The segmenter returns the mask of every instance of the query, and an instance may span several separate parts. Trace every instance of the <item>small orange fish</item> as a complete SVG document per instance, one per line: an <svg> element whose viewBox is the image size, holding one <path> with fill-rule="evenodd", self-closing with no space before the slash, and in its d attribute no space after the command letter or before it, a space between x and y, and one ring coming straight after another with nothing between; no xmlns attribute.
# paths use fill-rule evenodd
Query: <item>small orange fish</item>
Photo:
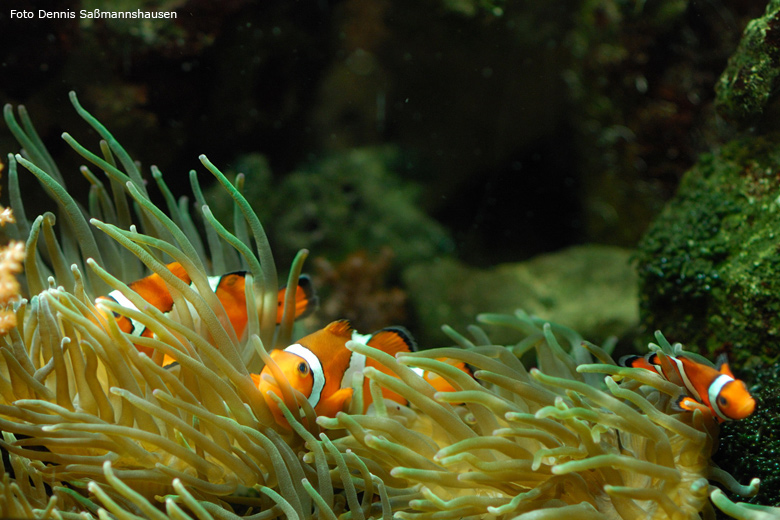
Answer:
<svg viewBox="0 0 780 520"><path fill-rule="evenodd" d="M238 338L242 338L248 320L245 293L245 271L236 271L220 276L208 276L208 282L225 309ZM154 273L128 285L132 289L151 305L164 313L170 313L174 308L174 301L164 280L158 274ZM311 313L316 306L318 299L308 276L301 275L296 289L295 320ZM121 331L134 336L152 337L155 335L141 323L127 316L114 312L112 315ZM137 310L136 306L118 290L113 290L106 296L101 296L96 299L96 306L102 300L111 300L127 308ZM168 269L178 278L191 285L191 279L181 264L176 261L167 265ZM281 323L286 287L278 291L276 324ZM153 349L137 345L137 349L151 357Z"/></svg>
<svg viewBox="0 0 780 520"><path fill-rule="evenodd" d="M620 364L627 367L642 368L656 372L667 380L674 382L681 380L688 394L681 396L675 404L681 410L692 411L704 404L719 422L743 419L754 413L756 403L743 381L735 379L729 367L725 355L719 357L716 369L683 356L667 356L675 373L667 374L656 353L651 353L645 356L625 356L620 359Z"/></svg>
<svg viewBox="0 0 780 520"><path fill-rule="evenodd" d="M348 320L338 320L307 336L283 350L274 350L269 354L286 377L290 385L305 396L318 415L332 417L344 409L354 392L352 375L369 366L395 377L395 372L372 359L346 348L346 341L356 340L391 355L415 350L416 346L409 332L404 327L391 327L382 329L368 336L362 335L353 330ZM265 367L260 375L252 374L253 380L265 398L275 418L280 425L289 427L277 403L267 395L269 391L281 397L281 391L274 380L269 367ZM424 372L423 377L439 391L452 391L453 387L442 377ZM364 412L372 402L368 378L363 378L363 392ZM404 405L408 404L405 398L387 389L383 389L383 397ZM470 374L464 363L459 362L456 366Z"/></svg>

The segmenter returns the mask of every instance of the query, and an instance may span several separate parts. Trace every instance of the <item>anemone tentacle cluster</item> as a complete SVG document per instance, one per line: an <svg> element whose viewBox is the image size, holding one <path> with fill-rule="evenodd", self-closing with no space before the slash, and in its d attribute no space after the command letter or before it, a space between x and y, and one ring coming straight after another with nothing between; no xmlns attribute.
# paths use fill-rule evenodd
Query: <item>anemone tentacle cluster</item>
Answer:
<svg viewBox="0 0 780 520"><path fill-rule="evenodd" d="M332 418L316 417L307 402L282 380L283 406L292 431L279 427L251 378L269 359L267 350L288 344L293 334L291 312L275 327L277 274L263 228L241 192L242 177L231 183L203 156L201 161L235 203L232 232L211 215L194 172L190 175L198 209L191 213L185 199L176 201L156 168L151 173L167 204L165 212L152 203L139 168L105 128L70 95L75 108L103 139L96 155L64 133L64 138L91 166L81 168L91 185L88 207L83 209L68 193L64 181L21 106L18 123L10 106L5 119L24 151L8 158L9 195L17 223L5 229L10 237L27 243L19 298L13 305L17 325L0 336L0 447L7 456L0 485L0 516L35 518L250 518L260 520L277 518L526 519L698 518L712 500L735 516L749 518L753 511L730 503L709 484L714 479L740 495L755 492L756 482L743 488L709 462L718 426L702 412L680 414L671 408L680 388L640 369L617 367L605 349L586 344L574 331L524 315L479 317L485 325L511 327L518 333L516 345L494 346L482 328L471 327L472 340L447 328L456 346L393 356L352 341L346 345L388 366L396 377L367 367L374 403L364 415L358 390L348 410ZM240 341L208 284L207 275L238 268L247 269L248 334ZM125 284L151 271L165 279L181 312L175 319L154 309ZM18 185L19 165L35 175L56 203L56 211L28 221ZM112 290L121 291L137 310L104 301L105 309L133 317L157 335L152 338L128 337L94 305L95 298ZM448 380L457 391L438 393L410 367L424 368ZM180 261L194 282L188 286L165 269L166 262ZM408 398L409 407L380 399L383 386ZM297 280L306 254L302 251L290 269L289 280ZM474 378L442 360L462 360L474 369ZM162 368L159 362L165 354L179 362L175 368ZM657 349L677 351L659 334ZM528 371L522 361L535 355L536 367ZM155 351L151 358L134 347L140 344ZM205 230L205 243L196 231L198 218Z"/></svg>

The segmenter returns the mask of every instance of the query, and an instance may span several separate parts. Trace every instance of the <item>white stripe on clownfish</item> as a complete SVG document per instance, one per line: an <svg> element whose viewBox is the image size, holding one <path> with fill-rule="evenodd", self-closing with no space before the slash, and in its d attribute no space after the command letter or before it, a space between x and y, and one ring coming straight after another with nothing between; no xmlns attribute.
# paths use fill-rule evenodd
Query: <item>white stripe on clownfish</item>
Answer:
<svg viewBox="0 0 780 520"><path fill-rule="evenodd" d="M726 374L722 374L715 379L710 385L708 389L708 396L711 407L718 417L724 421L731 419L723 413L718 404L718 397L721 393L722 390L725 385L736 380L733 378Z"/></svg>
<svg viewBox="0 0 780 520"><path fill-rule="evenodd" d="M123 307L137 311L139 310L127 297L118 290L113 290L108 295L108 297ZM129 333L134 336L141 336L146 329L145 325L131 317L127 317L130 321L132 328ZM97 305L100 306L99 300Z"/></svg>
<svg viewBox="0 0 780 520"><path fill-rule="evenodd" d="M341 388L354 387L363 383L363 372L366 366L366 356L356 352L352 352L347 369L344 372L341 382ZM371 338L371 334L361 334L354 330L352 332L352 341L367 345ZM357 379L352 378L358 375Z"/></svg>
<svg viewBox="0 0 780 520"><path fill-rule="evenodd" d="M307 398L312 407L316 407L320 400L326 380L322 365L317 355L313 353L310 349L300 344L292 344L283 350L302 358L308 364L308 368L312 375L313 381L311 392Z"/></svg>
<svg viewBox="0 0 780 520"><path fill-rule="evenodd" d="M683 365L682 361L678 358L673 356L669 356L667 357L677 365L677 369L686 388L691 396L698 401L702 401L701 397L698 391L689 377L688 372ZM664 375L661 370L661 375Z"/></svg>

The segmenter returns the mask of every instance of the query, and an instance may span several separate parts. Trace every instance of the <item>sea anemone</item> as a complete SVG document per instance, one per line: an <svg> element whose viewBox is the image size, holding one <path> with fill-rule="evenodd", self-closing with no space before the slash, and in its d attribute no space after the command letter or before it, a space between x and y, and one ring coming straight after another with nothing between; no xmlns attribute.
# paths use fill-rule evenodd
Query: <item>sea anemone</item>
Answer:
<svg viewBox="0 0 780 520"><path fill-rule="evenodd" d="M371 348L354 343L347 345L394 368L398 379L368 369L366 375L381 386L388 386L411 401L411 408L377 410L365 416L340 414L334 419L318 419L325 428L350 432L334 444L364 458L367 463L381 464L375 471L389 487L418 489L421 496L412 500L397 516L410 519L441 519L491 515L500 518L698 518L698 513L709 506L710 479L718 480L738 494L755 494L757 482L743 488L709 461L718 430L711 417L702 413L677 413L671 405L682 389L645 370L617 367L605 350L586 344L571 330L519 313L514 316L481 315L481 322L515 328L522 338L514 347L494 346L482 330L474 327L475 342L449 330L451 336L461 348L437 349L404 355L395 360ZM444 376L458 391L438 394L408 367L420 367ZM463 360L476 370L473 379L436 358ZM534 349L538 367L527 371L518 358ZM680 345L672 346L658 333L659 349L679 355ZM591 351L602 363L587 363ZM601 383L599 373L610 374Z"/></svg>
<svg viewBox="0 0 780 520"><path fill-rule="evenodd" d="M165 213L151 202L138 166L101 124L85 111L71 93L74 108L102 137L98 156L64 133L65 142L104 174L99 176L85 166L81 171L91 184L87 210L75 201L21 106L18 124L10 106L4 111L7 123L25 150L9 157L9 193L16 222L7 233L26 242L20 299L12 303L16 325L0 337L0 446L7 456L0 488L0 515L35 518L222 518L417 519L695 518L710 507L711 479L739 494L754 493L757 481L744 488L709 462L717 438L717 424L703 412L679 413L671 405L681 389L645 370L616 367L607 350L584 342L574 331L523 314L479 317L484 324L510 327L518 333L516 345L494 346L482 328L471 327L472 340L446 328L456 346L400 355L396 358L354 341L346 345L388 366L394 376L367 367L374 404L363 414L361 391L357 391L348 410L333 418L319 417L276 371L284 398L260 395L250 376L269 362L268 349L291 343L293 299L288 298L282 325L275 327L277 275L263 228L241 192L242 177L232 183L202 155L201 161L235 203L232 231L212 217L194 171L190 175L197 211L190 212L186 198L176 201L154 166L151 173L167 204ZM247 270L248 334L239 341L206 276L239 268ZM177 320L154 309L125 284L151 271L165 279L180 311ZM18 164L34 174L57 203L57 215L48 212L28 222L18 185ZM94 305L96 296L119 289L139 310L104 301L105 308L134 318L156 333L156 338L128 337ZM413 368L426 370L446 379L456 391L436 392ZM264 398L278 398L292 430L277 426ZM167 262L180 261L193 281L188 286L165 268ZM407 398L409 407L380 399L383 386ZM306 252L295 259L287 281L297 281ZM679 351L658 334L656 348L671 354ZM474 370L473 378L446 361L461 360ZM173 369L159 366L164 354L179 362ZM535 355L536 368L527 371L522 361ZM151 357L139 351L136 345L151 349ZM205 229L205 244L196 229Z"/></svg>

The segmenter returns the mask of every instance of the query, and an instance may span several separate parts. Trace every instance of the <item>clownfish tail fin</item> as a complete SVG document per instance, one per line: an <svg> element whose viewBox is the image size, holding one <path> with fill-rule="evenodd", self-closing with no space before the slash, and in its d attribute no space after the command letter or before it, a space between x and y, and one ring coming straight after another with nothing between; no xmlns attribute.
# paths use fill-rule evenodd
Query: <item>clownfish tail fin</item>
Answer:
<svg viewBox="0 0 780 520"><path fill-rule="evenodd" d="M619 361L619 365L631 368L641 368L653 371L657 371L655 367L658 363L656 353L645 356L631 355L621 357Z"/></svg>
<svg viewBox="0 0 780 520"><path fill-rule="evenodd" d="M642 356L634 355L625 355L620 358L618 362L619 365L625 367L634 367L634 365L638 360L643 359Z"/></svg>
<svg viewBox="0 0 780 520"><path fill-rule="evenodd" d="M392 326L380 330L372 334L371 338L368 342L368 345L381 350L389 354L393 355L398 352L413 352L417 350L417 346L410 332L402 326Z"/></svg>
<svg viewBox="0 0 780 520"><path fill-rule="evenodd" d="M315 289L310 277L304 274L298 278L298 288L296 296L296 318L302 318L311 314L319 306L319 298L316 293Z"/></svg>
<svg viewBox="0 0 780 520"><path fill-rule="evenodd" d="M313 284L308 275L299 275L298 283L295 291L295 296L294 319L299 319L308 316L318 307L319 299L315 292ZM281 323L286 295L287 287L283 286L278 292L277 309L277 324Z"/></svg>

